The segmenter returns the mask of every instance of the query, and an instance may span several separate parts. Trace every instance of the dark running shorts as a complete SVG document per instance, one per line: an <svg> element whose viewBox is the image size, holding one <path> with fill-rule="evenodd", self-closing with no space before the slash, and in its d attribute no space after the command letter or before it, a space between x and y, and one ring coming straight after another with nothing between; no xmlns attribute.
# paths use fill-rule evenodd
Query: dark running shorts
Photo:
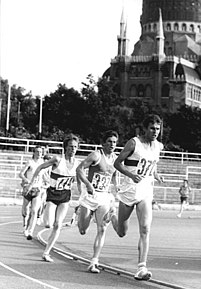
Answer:
<svg viewBox="0 0 201 289"><path fill-rule="evenodd" d="M28 201L32 201L32 199L38 196L40 192L39 188L33 188L27 193L29 194L24 194L22 191L22 194L26 200L27 199Z"/></svg>
<svg viewBox="0 0 201 289"><path fill-rule="evenodd" d="M55 188L49 187L47 190L47 197L46 201L48 202L52 202L56 205L60 205L58 204L69 202L71 198L71 191L69 190L58 190L60 191L53 189Z"/></svg>
<svg viewBox="0 0 201 289"><path fill-rule="evenodd" d="M187 202L188 201L188 197L181 196L180 199L182 204L185 200Z"/></svg>

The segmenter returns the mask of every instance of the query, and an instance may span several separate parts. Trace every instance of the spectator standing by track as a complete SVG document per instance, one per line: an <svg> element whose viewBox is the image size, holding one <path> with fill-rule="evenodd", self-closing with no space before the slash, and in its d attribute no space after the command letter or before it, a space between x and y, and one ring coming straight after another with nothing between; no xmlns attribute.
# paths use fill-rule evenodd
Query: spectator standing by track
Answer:
<svg viewBox="0 0 201 289"><path fill-rule="evenodd" d="M189 202L189 198L191 190L190 185L189 187L188 181L189 180L185 179L184 178L183 183L179 190L181 206L180 205L180 210L178 214L177 215L178 218L181 218L182 214L186 207L187 205L188 207Z"/></svg>

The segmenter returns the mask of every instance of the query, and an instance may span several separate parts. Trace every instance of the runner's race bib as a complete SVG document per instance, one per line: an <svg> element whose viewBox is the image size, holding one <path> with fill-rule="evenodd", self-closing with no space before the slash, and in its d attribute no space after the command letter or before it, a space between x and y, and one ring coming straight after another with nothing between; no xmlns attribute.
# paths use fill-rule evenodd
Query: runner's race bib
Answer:
<svg viewBox="0 0 201 289"><path fill-rule="evenodd" d="M144 177L147 176L152 176L155 168L156 163L155 159L154 161L145 159L146 158L141 158L138 163L136 173L137 171L137 174Z"/></svg>
<svg viewBox="0 0 201 289"><path fill-rule="evenodd" d="M95 190L98 191L108 191L112 176L110 175L106 175L98 173L94 173L92 181L92 184Z"/></svg>
<svg viewBox="0 0 201 289"><path fill-rule="evenodd" d="M65 176L67 177L60 177L56 180L56 184L55 189L58 190L71 190L72 186L73 182L74 184L75 177L69 176Z"/></svg>

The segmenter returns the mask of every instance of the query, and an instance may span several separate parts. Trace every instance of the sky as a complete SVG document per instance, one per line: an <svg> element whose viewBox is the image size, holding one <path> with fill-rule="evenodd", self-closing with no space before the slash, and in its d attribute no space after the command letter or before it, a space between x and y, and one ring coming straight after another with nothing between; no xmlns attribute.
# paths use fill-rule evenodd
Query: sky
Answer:
<svg viewBox="0 0 201 289"><path fill-rule="evenodd" d="M2 79L7 79L11 85L15 84L23 88L27 91L31 91L33 95L45 95L55 91L59 83L64 84L69 88L73 88L79 91L82 87L82 82L86 82L86 77L91 73L96 81L110 65L110 60L117 55L117 37L120 31L120 20L123 7L125 16L127 20L127 37L130 39L129 44L128 55L132 53L134 45L139 39L141 31L140 22L140 16L142 12L142 0L0 0L1 26L0 36L1 44L0 50L1 64L0 71Z"/></svg>

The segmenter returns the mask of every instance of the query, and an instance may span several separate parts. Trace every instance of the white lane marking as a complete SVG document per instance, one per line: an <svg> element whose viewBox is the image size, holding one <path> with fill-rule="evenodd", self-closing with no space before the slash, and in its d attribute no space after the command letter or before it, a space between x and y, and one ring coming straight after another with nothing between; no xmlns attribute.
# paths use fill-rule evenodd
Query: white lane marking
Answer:
<svg viewBox="0 0 201 289"><path fill-rule="evenodd" d="M47 288L56 289L60 289L57 287L55 287L48 284L40 281L29 276L18 271L17 271L14 269L6 265L0 261L0 266L3 267L8 270L29 280L30 280L43 286L46 286ZM0 226L12 224L21 223L21 221L14 221L16 222L11 222L0 224Z"/></svg>
<svg viewBox="0 0 201 289"><path fill-rule="evenodd" d="M31 277L20 272L15 270L1 262L0 261L0 266L1 266L10 271L27 279L39 284L43 286L45 286L52 289L60 289L57 287L55 287L48 284L40 281Z"/></svg>
<svg viewBox="0 0 201 289"><path fill-rule="evenodd" d="M12 224L21 223L21 221L12 221L14 222L9 222L0 224L0 226L2 226Z"/></svg>

